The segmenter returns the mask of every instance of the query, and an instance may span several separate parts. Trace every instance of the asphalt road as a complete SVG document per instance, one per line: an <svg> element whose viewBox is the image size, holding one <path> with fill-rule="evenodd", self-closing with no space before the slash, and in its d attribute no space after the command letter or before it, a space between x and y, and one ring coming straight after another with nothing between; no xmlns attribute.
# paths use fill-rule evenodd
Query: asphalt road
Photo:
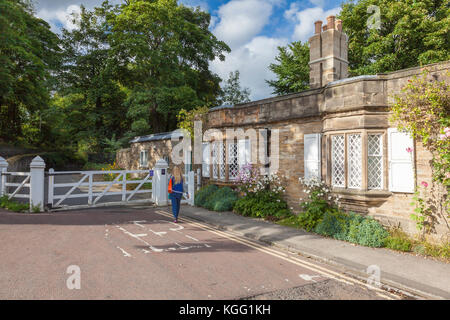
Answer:
<svg viewBox="0 0 450 320"><path fill-rule="evenodd" d="M38 214L12 213L0 210L0 299L399 299L400 297L374 287L368 288L365 284L311 260L249 240L189 219L182 219L179 224L174 224L167 208L139 207L112 207ZM80 289L68 289L67 280L75 277L77 273L66 273L70 265L80 270Z"/></svg>

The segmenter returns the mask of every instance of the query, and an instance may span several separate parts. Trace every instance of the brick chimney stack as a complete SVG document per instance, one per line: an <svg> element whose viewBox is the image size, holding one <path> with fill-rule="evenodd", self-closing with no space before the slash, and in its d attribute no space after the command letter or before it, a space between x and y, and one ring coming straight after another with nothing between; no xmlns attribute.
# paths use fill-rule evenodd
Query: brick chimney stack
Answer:
<svg viewBox="0 0 450 320"><path fill-rule="evenodd" d="M328 16L326 25L322 26L322 21L315 21L315 34L309 39L310 49L310 88L318 88L324 86L328 83L336 80L343 79L348 77L348 70L347 51L348 53L347 35L342 32L342 20L335 20L335 16Z"/></svg>

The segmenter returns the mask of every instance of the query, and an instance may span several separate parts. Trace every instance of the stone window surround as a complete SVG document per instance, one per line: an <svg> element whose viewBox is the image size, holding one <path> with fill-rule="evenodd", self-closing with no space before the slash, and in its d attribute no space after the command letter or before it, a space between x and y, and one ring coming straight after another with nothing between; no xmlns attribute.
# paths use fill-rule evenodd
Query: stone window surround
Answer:
<svg viewBox="0 0 450 320"><path fill-rule="evenodd" d="M322 146L325 157L322 157L322 166L324 166L325 180L326 183L331 186L331 136L338 135L361 134L362 142L362 175L361 188L357 189L351 188L348 187L348 160L346 155L345 160L345 187L331 187L333 193L337 193L350 197L354 196L362 200L361 198L382 197L387 197L392 194L388 189L388 166L387 129L357 129L355 130L348 130L330 131L325 133ZM382 148L383 153L382 168L382 189L368 189L368 134L381 134L383 147ZM347 149L347 141L345 144L345 149Z"/></svg>
<svg viewBox="0 0 450 320"><path fill-rule="evenodd" d="M333 193L340 194L345 198L349 199L354 198L360 200L375 201L378 197L380 200L388 198L393 193L388 190L388 166L387 129L359 129L328 131L323 134L323 139L321 140L322 156L322 177L327 184L331 186L331 136L341 134L347 135L350 134L361 134L362 142L362 177L361 188L347 188L348 180L348 168L347 157L345 162L346 182L346 187L331 187ZM367 166L368 160L368 134L382 134L383 154L382 167L383 172L382 183L382 189L368 189L368 170ZM229 175L228 164L226 164L225 177L223 178L213 176L207 177L210 181L220 184L226 184L234 182L229 179ZM210 172L213 172L214 163L211 160ZM347 139L345 139L345 148L347 148ZM228 159L228 151L225 154Z"/></svg>
<svg viewBox="0 0 450 320"><path fill-rule="evenodd" d="M148 168L148 158L149 150L147 149L143 149L139 150L139 167L142 168ZM142 158L142 155L145 151L146 155L146 160L144 164L141 160Z"/></svg>

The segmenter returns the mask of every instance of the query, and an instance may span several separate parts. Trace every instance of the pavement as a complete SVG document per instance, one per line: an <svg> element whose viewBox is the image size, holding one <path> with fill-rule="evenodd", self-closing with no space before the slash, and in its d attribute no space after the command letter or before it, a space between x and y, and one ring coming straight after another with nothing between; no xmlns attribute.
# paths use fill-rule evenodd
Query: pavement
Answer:
<svg viewBox="0 0 450 320"><path fill-rule="evenodd" d="M251 218L238 215L231 212L212 212L202 208L185 205L181 210L181 216L201 221L220 229L231 231L241 236L263 242L270 245L284 249L338 268L343 273L361 279L368 279L368 273L373 274L377 268L380 272L380 282L385 289L397 291L417 298L434 299L450 299L450 264L433 259L408 253L397 252L389 249L364 247L346 242L323 237L319 235L296 229L279 225L259 219Z"/></svg>

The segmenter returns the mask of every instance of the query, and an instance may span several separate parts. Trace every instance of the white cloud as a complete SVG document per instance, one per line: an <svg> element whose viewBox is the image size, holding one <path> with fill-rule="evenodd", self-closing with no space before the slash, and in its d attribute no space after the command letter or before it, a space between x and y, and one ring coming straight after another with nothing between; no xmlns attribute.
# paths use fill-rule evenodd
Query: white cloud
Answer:
<svg viewBox="0 0 450 320"><path fill-rule="evenodd" d="M236 49L227 55L226 59L223 63L217 59L211 63L211 70L219 75L224 80L228 78L229 72L236 70L240 70L240 82L242 87L249 87L251 91L251 99L253 100L265 98L271 95L272 90L264 80L269 80L274 78L274 74L268 69L269 64L273 62L275 57L278 53L277 47L286 45L289 39L281 38L280 39L261 36L257 36L247 43Z"/></svg>
<svg viewBox="0 0 450 320"><path fill-rule="evenodd" d="M36 15L40 18L45 20L51 25L53 32L59 32L58 24L61 24L65 28L69 30L74 30L77 26L71 21L72 19L70 15L73 13L80 14L81 10L79 5L71 4L67 8L63 9L53 10L49 10L45 8L39 10Z"/></svg>
<svg viewBox="0 0 450 320"><path fill-rule="evenodd" d="M219 20L214 27L213 32L219 39L226 42L232 49L237 48L243 45L259 34L264 27L269 21L270 15L272 14L273 2L257 0L232 0L220 7L217 12Z"/></svg>
<svg viewBox="0 0 450 320"><path fill-rule="evenodd" d="M322 20L326 24L326 17L330 15L335 15L339 13L341 9L340 7L333 8L329 10L324 10L319 7L308 8L300 11L297 4L293 3L288 10L286 10L284 15L286 19L290 19L296 23L293 35L291 39L295 41L300 40L303 42L307 41L310 36L314 33L314 22L318 20Z"/></svg>

